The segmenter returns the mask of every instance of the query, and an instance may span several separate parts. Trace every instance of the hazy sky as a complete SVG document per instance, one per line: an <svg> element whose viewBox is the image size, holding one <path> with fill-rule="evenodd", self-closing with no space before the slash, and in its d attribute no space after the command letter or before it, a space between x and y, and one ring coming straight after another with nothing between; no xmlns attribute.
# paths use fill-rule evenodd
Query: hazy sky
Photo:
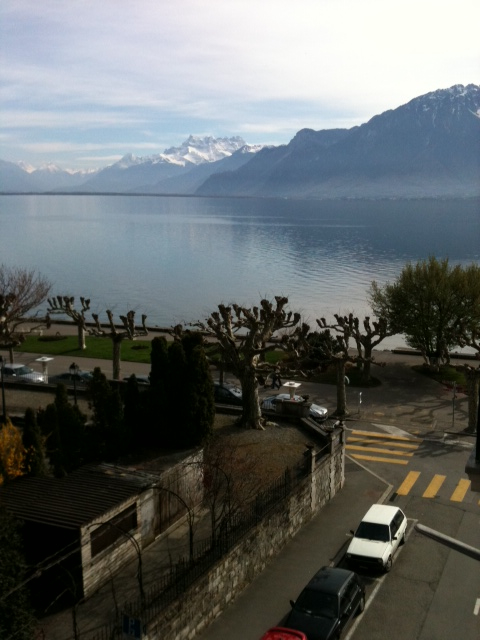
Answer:
<svg viewBox="0 0 480 640"><path fill-rule="evenodd" d="M0 159L38 164L49 162L72 168L105 166L128 152L143 156L158 153L171 146L177 146L190 135L241 136L249 143L286 144L301 128L321 129L359 125L384 110L395 108L424 93L456 84L479 83L480 59L480 2L476 0L44 0L2 0L0 4L1 101L0 112Z"/></svg>

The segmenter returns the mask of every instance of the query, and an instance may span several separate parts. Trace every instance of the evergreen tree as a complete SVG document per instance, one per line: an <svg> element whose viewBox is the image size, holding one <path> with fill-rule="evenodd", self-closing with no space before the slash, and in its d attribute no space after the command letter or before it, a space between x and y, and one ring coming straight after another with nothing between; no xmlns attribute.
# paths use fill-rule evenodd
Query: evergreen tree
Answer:
<svg viewBox="0 0 480 640"><path fill-rule="evenodd" d="M4 639L11 638L15 640L32 640L34 628L34 620L26 589L19 587L25 578L25 565L21 537L16 523L0 506L0 638Z"/></svg>
<svg viewBox="0 0 480 640"><path fill-rule="evenodd" d="M189 400L185 393L185 384L187 368L186 355L181 341L174 341L170 346L168 351L169 373L167 391L168 397L166 416L166 428L165 433L167 446L180 447L188 446L185 441L185 424L187 421Z"/></svg>
<svg viewBox="0 0 480 640"><path fill-rule="evenodd" d="M125 427L121 397L117 387L113 389L99 367L95 367L93 377L87 386L90 399L90 406L93 411L93 425L92 434L98 456L107 459L114 459L126 451L130 444Z"/></svg>
<svg viewBox="0 0 480 640"><path fill-rule="evenodd" d="M85 455L86 435L85 429L86 417L79 409L78 406L70 403L65 385L59 383L56 390L54 403L57 411L57 421L65 468L68 473L77 468L82 464Z"/></svg>
<svg viewBox="0 0 480 640"><path fill-rule="evenodd" d="M142 426L144 422L145 412L143 400L136 377L133 373L129 378L127 382L123 400L124 404L124 414L125 428L129 438L133 438L133 434L137 434L142 430ZM140 437L134 444L139 444Z"/></svg>
<svg viewBox="0 0 480 640"><path fill-rule="evenodd" d="M39 427L37 423L36 415L32 408L28 408L25 413L25 421L22 438L26 453L25 467L27 475L34 476L43 476L47 475L47 470L46 452L43 438Z"/></svg>
<svg viewBox="0 0 480 640"><path fill-rule="evenodd" d="M185 400L185 422L182 429L184 433L186 446L199 445L208 439L212 432L215 415L215 409L213 383L202 343L190 349L190 344L184 345L187 361L186 372L184 384Z"/></svg>
<svg viewBox="0 0 480 640"><path fill-rule="evenodd" d="M37 417L37 421L46 444L46 450L47 456L53 469L54 476L58 478L65 476L66 472L64 458L62 449L58 419L57 407L54 403L50 403L46 408L38 411Z"/></svg>
<svg viewBox="0 0 480 640"><path fill-rule="evenodd" d="M145 419L141 433L146 444L150 444L156 446L166 444L167 440L166 434L169 423L168 408L169 368L168 345L167 340L162 336L156 336L151 343L151 361L150 384L147 397L148 403Z"/></svg>

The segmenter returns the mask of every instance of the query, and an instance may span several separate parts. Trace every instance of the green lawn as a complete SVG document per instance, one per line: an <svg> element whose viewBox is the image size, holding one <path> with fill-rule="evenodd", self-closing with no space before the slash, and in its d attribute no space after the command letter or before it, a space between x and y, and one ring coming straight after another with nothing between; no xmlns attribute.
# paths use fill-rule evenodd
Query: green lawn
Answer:
<svg viewBox="0 0 480 640"><path fill-rule="evenodd" d="M86 357L110 360L112 359L112 341L107 338L86 337L86 350L78 350L78 340L76 336L64 336L54 339L47 339L36 336L28 336L25 341L15 349L15 351L36 353L55 356L64 355L77 359L78 358ZM150 351L151 345L149 340L123 340L121 347L121 359L125 362L129 362L150 363Z"/></svg>
<svg viewBox="0 0 480 640"><path fill-rule="evenodd" d="M446 383L453 384L454 382L458 385L462 386L466 386L466 379L462 370L458 370L452 366L443 366L439 368L439 371L433 371L424 365L417 365L412 368L422 374L435 380L440 383Z"/></svg>

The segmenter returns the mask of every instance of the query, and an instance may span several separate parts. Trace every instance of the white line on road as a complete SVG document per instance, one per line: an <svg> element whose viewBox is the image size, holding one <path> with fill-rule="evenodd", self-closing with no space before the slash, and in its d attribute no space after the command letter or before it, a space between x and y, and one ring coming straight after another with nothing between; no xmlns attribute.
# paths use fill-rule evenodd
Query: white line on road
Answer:
<svg viewBox="0 0 480 640"><path fill-rule="evenodd" d="M480 610L480 598L477 598L474 609L473 613L475 614L473 615L478 615Z"/></svg>

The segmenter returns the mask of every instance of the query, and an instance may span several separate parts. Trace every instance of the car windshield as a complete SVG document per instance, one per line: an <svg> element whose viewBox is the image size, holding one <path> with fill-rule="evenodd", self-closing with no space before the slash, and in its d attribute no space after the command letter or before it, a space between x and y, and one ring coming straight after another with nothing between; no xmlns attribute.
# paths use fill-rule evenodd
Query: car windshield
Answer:
<svg viewBox="0 0 480 640"><path fill-rule="evenodd" d="M23 366L16 369L15 368L15 373L18 375L25 375L29 374L34 373L33 369L27 366Z"/></svg>
<svg viewBox="0 0 480 640"><path fill-rule="evenodd" d="M321 617L330 619L334 619L338 617L338 601L337 596L312 589L305 589L299 597L295 605L297 609L313 616Z"/></svg>
<svg viewBox="0 0 480 640"><path fill-rule="evenodd" d="M386 525L374 523L365 522L361 522L355 534L355 537L365 539L384 542L388 542L390 539L389 527Z"/></svg>

